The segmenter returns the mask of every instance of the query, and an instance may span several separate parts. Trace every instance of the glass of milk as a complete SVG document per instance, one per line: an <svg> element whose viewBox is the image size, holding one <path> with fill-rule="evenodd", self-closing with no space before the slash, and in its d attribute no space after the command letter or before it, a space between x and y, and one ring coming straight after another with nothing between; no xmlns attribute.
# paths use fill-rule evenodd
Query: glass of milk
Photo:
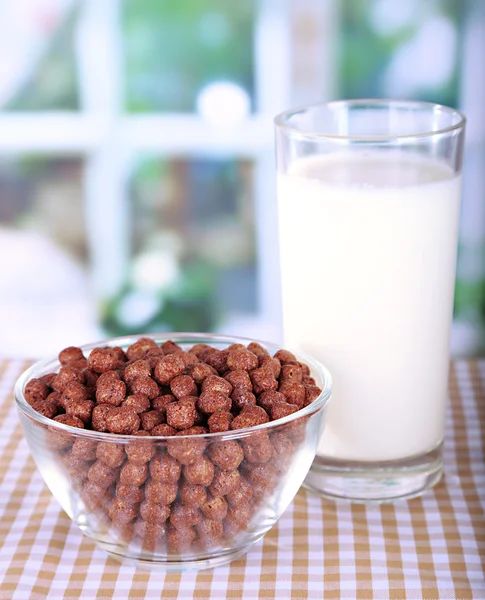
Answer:
<svg viewBox="0 0 485 600"><path fill-rule="evenodd" d="M319 452L305 483L308 488L327 496L358 501L387 501L419 495L436 483L441 476L449 359L449 339L453 307L465 118L458 111L439 105L409 101L378 100L335 101L285 112L276 118L278 201L284 343L313 355L330 369L335 384Z"/></svg>

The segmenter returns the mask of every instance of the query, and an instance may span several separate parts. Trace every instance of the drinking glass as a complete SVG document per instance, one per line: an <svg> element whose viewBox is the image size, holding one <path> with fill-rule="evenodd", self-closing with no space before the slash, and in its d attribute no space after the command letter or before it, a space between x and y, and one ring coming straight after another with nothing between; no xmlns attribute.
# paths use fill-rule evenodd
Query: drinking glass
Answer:
<svg viewBox="0 0 485 600"><path fill-rule="evenodd" d="M331 102L288 111L276 117L277 176L284 343L313 355L330 369L335 384L326 427L305 486L326 496L361 501L386 501L418 495L435 484L441 476L449 359L449 342L454 292L465 118L458 110L424 102L389 100L355 100Z"/></svg>

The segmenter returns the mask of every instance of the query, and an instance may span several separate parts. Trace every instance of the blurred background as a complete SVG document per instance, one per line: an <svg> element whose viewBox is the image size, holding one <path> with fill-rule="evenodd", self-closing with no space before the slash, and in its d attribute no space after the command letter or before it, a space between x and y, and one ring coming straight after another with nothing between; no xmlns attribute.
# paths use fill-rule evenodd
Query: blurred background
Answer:
<svg viewBox="0 0 485 600"><path fill-rule="evenodd" d="M469 119L452 346L455 357L485 353L485 2L481 0L243 0L0 0L0 355L37 357L57 352L62 347L116 335L154 331L210 330L276 340L280 339L280 307L275 233L273 115L291 106L328 99L362 97L397 97L427 100L462 108Z"/></svg>

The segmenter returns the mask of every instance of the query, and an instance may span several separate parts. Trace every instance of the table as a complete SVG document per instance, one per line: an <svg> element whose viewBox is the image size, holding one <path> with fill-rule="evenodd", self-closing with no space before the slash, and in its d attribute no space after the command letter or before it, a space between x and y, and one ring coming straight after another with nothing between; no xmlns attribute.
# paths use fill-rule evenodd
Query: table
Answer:
<svg viewBox="0 0 485 600"><path fill-rule="evenodd" d="M160 598L303 599L485 599L485 464L485 361L454 362L450 377L451 398L444 456L446 475L436 487L421 498L380 506L353 505L325 500L301 490L278 524L244 558L218 569L196 572L162 574L119 565L80 533L56 503L37 472L21 433L12 396L13 382L28 363L5 360L0 362L0 600L29 600L66 598L131 600Z"/></svg>

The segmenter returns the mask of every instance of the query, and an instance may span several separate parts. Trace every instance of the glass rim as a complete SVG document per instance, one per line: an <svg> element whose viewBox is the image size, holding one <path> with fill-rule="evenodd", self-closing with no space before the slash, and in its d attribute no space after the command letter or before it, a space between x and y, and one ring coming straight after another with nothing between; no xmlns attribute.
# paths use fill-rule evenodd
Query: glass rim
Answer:
<svg viewBox="0 0 485 600"><path fill-rule="evenodd" d="M322 391L316 399L305 407L280 419L259 425L225 432L206 433L193 435L155 436L147 436L123 435L80 428L60 423L39 413L27 403L24 393L24 387L28 380L43 375L42 371L51 366L55 368L59 367L60 363L57 358L42 359L34 363L19 376L15 383L14 394L17 409L37 423L44 425L52 429L68 432L73 435L92 440L123 443L128 443L137 440L165 441L177 439L206 439L227 441L251 436L256 432L273 429L301 418L307 417L324 409L330 399L332 391L332 378L327 368L314 358L301 351L284 348L295 353L297 358L302 359L318 372L322 379ZM96 342L79 346L83 350L91 350L102 345L107 346L121 346L134 342L141 338L148 338L163 341L173 341L183 343L200 343L207 342L222 343L255 342L265 346L278 346L275 343L237 336L207 333L175 332L132 335L106 339Z"/></svg>
<svg viewBox="0 0 485 600"><path fill-rule="evenodd" d="M286 110L275 116L274 121L276 128L296 138L310 140L352 141L377 142L406 139L426 138L459 130L464 128L467 120L465 114L459 110L442 104L424 101L374 98L363 98L361 99L346 99L308 104ZM457 123L429 131L403 134L369 135L351 135L305 131L289 124L289 119L299 113L307 112L312 109L327 107L332 108L356 106L365 106L366 104L375 108L389 107L393 105L399 108L418 108L439 110L450 115L454 114L459 117Z"/></svg>

